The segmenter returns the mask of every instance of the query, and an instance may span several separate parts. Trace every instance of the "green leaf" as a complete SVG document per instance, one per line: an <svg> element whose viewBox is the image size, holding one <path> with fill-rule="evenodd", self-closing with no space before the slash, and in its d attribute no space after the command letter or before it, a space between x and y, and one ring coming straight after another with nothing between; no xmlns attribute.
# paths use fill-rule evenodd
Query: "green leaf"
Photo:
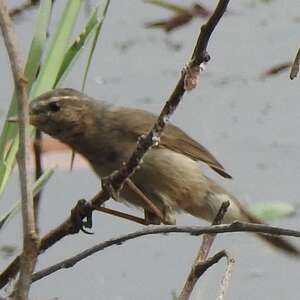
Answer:
<svg viewBox="0 0 300 300"><path fill-rule="evenodd" d="M97 9L101 14L101 20L98 24L95 32L94 37L89 55L88 60L85 71L83 79L82 88L81 90L84 91L86 83L88 73L91 63L94 52L102 27L103 22L106 15L107 10L110 3L110 0L105 0L107 1L103 1L103 4L98 6Z"/></svg>
<svg viewBox="0 0 300 300"><path fill-rule="evenodd" d="M12 219L21 207L21 201L19 200L15 202L15 203L6 213L1 216L0 217L0 230L2 229L4 225L8 223L8 221ZM53 174L54 173L54 169L49 169L44 172L35 183L33 189L33 195L35 196L45 185Z"/></svg>
<svg viewBox="0 0 300 300"><path fill-rule="evenodd" d="M83 87L85 83L86 78L90 64L92 55L93 55L95 46L103 23L110 0L106 0L101 2L94 10L81 33L78 35L66 53L55 83L56 87L60 82L68 73L71 67L82 52L83 48L87 43L94 33L95 34L94 38L93 47L90 53L88 63L85 69Z"/></svg>
<svg viewBox="0 0 300 300"><path fill-rule="evenodd" d="M46 55L42 54L45 43L49 20L52 6L52 0L42 0L40 6L39 15L35 33L26 66L27 71L26 76L30 80L29 87L32 87L30 91L31 98L36 97L42 93L55 87L64 75L69 71L71 66L82 51L83 47L95 31L94 45L96 43L109 2L109 0L101 1L89 19L84 29L69 49L68 43L77 19L82 2L79 0L69 0L66 5L59 22L47 48ZM15 159L18 148L18 136L16 124L6 122L0 141L0 196L3 191L7 183L8 179L15 164ZM8 113L8 117L15 115L16 109L15 98ZM87 73L95 46L93 46L85 73L85 79ZM41 67L38 77L33 85L40 65ZM42 64L40 63L42 55L44 56Z"/></svg>
<svg viewBox="0 0 300 300"><path fill-rule="evenodd" d="M296 213L296 212L295 208L291 205L287 203L281 202L271 202L269 203L260 203L255 205L250 208L250 211L254 214L259 218L263 220L272 220L285 217L290 216Z"/></svg>
<svg viewBox="0 0 300 300"><path fill-rule="evenodd" d="M54 173L54 168L52 168L43 172L43 173L35 183L33 189L33 195L35 196L46 184Z"/></svg>
<svg viewBox="0 0 300 300"><path fill-rule="evenodd" d="M43 62L38 79L31 93L31 97L34 98L47 91L53 88L56 81L57 76L62 65L65 54L66 54L68 42L73 30L76 21L79 13L82 2L81 0L69 0L66 5L59 22L56 28L56 30L50 42L50 45L47 52L45 60Z"/></svg>
<svg viewBox="0 0 300 300"><path fill-rule="evenodd" d="M16 202L14 206L10 209L9 210L9 211L4 214L0 216L0 232L2 228L3 230L3 226L7 224L9 220L13 217L20 208L20 202Z"/></svg>
<svg viewBox="0 0 300 300"><path fill-rule="evenodd" d="M41 65L42 66L37 79L31 91L31 97L35 97L44 92L51 89L53 86L62 63L67 47L67 43L70 37L82 3L80 0L69 0L66 5L49 46L47 52L45 59ZM37 26L39 28L34 36L26 66L28 66L28 72L27 76L33 80L36 76L37 71L40 65L41 58L48 28L49 18L45 22L45 14L50 18L51 5L52 1L48 0L41 1L41 3ZM0 158L2 158L0 161L0 194L3 192L11 172L15 163L15 159L18 148L18 141L17 128L16 124L7 123L4 125L14 129L9 136L0 137ZM10 143L12 143L8 154L5 153L5 148ZM14 113L16 108L14 103ZM4 126L4 136L6 129ZM48 14L45 13L48 8ZM10 109L9 116L12 113ZM40 25L43 30L39 29ZM32 82L28 84L31 86Z"/></svg>
<svg viewBox="0 0 300 300"><path fill-rule="evenodd" d="M97 10L95 10L88 21L83 30L78 36L73 43L66 53L64 59L57 76L56 81L54 85L57 86L62 77L66 75L68 70L70 69L70 67L77 57L81 52L82 49L85 44L91 36L91 34L95 29L99 23L97 14Z"/></svg>
<svg viewBox="0 0 300 300"><path fill-rule="evenodd" d="M38 14L36 28L31 45L25 68L25 75L28 81L28 87L31 87L38 71L46 38L51 12L52 4L52 0L43 0L41 2ZM18 143L17 136L18 132L16 124L5 122L0 139L0 195L3 191L15 162L15 158L18 147ZM17 107L16 104L16 98L14 94L7 114L7 118L15 115Z"/></svg>

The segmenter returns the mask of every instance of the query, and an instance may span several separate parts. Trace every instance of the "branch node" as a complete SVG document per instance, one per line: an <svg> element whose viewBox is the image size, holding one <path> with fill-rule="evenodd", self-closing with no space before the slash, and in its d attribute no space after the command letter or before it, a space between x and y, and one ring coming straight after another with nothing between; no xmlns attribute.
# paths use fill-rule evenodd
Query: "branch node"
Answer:
<svg viewBox="0 0 300 300"><path fill-rule="evenodd" d="M184 88L186 91L190 91L195 88L196 88L200 71L201 70L199 65L191 66L189 65L185 67L184 74Z"/></svg>
<svg viewBox="0 0 300 300"><path fill-rule="evenodd" d="M108 194L115 200L119 199L119 191L122 189L123 185L118 189L115 188L113 182L114 181L113 179L115 175L118 175L118 173L119 172L115 171L113 173L108 176L104 177L101 179L102 183L102 189Z"/></svg>
<svg viewBox="0 0 300 300"><path fill-rule="evenodd" d="M205 50L203 54L202 53L202 58L204 63L208 63L209 62L211 58L207 51Z"/></svg>

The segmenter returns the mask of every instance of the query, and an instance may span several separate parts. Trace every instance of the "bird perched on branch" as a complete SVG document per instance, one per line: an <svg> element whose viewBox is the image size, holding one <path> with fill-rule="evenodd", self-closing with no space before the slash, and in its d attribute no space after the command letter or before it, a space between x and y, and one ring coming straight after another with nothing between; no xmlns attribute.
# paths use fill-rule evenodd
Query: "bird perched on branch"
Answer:
<svg viewBox="0 0 300 300"><path fill-rule="evenodd" d="M202 173L198 161L203 162L226 179L231 177L211 153L204 147L174 125L168 124L165 129L158 145L149 150L146 154L141 165L125 184L120 193L120 199L143 209L148 223L157 224L161 222L168 224L175 224L175 212L185 212L208 221L213 221L223 201L230 201L230 206L222 222L229 223L237 220L253 223L263 223L254 216L232 195ZM94 99L75 90L74 89L56 89L41 95L32 101L30 105L30 122L40 130L67 144L74 150L86 158L98 176L104 177L119 169L128 159L135 149L139 136L147 133L151 129L157 118L153 113L142 110L115 106L101 100ZM299 251L286 240L280 237L265 235L259 236L274 246L294 255L300 255ZM161 213L161 221L157 216L149 206L145 198L150 200Z"/></svg>

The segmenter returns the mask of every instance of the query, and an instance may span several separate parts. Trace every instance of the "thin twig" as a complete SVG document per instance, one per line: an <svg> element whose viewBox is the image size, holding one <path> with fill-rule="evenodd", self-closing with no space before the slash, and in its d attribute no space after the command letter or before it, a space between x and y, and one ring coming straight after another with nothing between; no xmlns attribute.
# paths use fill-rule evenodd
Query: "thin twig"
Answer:
<svg viewBox="0 0 300 300"><path fill-rule="evenodd" d="M174 15L173 15L169 18L156 21L147 22L145 25L146 28L160 28L164 29L167 33L190 22L192 19L196 17L205 18L209 17L211 15L211 11L210 11L205 7L202 4L196 3L189 7L182 7L180 8L180 12L176 11ZM147 2L151 3L151 0Z"/></svg>
<svg viewBox="0 0 300 300"><path fill-rule="evenodd" d="M16 299L27 299L29 290L31 283L31 276L36 262L38 251L38 239L35 228L35 222L32 189L32 180L30 168L31 164L30 145L29 122L29 114L26 79L24 77L24 67L17 49L16 37L5 0L0 0L0 24L8 54L14 79L18 106L19 132L19 151L17 159L18 159L19 171L22 199L23 236L23 253L21 257L20 272L20 277L17 284Z"/></svg>
<svg viewBox="0 0 300 300"><path fill-rule="evenodd" d="M40 252L43 252L55 243L68 235L76 233L81 229L77 220L86 217L91 218L92 210L101 205L110 198L113 192L118 193L122 188L124 183L135 171L138 167L147 151L153 146L158 144L161 135L171 115L177 107L185 92L185 83L190 70L198 66L204 62L208 62L210 58L207 52L207 48L210 37L220 19L223 15L230 0L220 0L214 12L206 23L202 27L190 61L186 69L184 68L177 84L175 88L166 102L155 124L148 134L140 137L137 143L136 149L125 165L118 171L112 174L102 182L102 191L97 194L94 198L89 201L91 209L81 210L77 212L78 218L73 217L77 207L72 210L73 214L61 224L51 231L41 240L40 247ZM0 288L7 284L10 278L15 275L19 268L19 257L17 257L6 269L0 276Z"/></svg>
<svg viewBox="0 0 300 300"><path fill-rule="evenodd" d="M38 0L29 0L23 3L18 6L15 7L9 11L9 16L13 18L18 16L24 12L25 11L34 7L38 5L40 1Z"/></svg>
<svg viewBox="0 0 300 300"><path fill-rule="evenodd" d="M217 300L224 300L225 294L228 288L229 284L229 280L231 276L233 268L233 266L235 262L234 258L229 255L227 251L225 251L226 255L227 262L227 266L221 283L220 292L217 298Z"/></svg>
<svg viewBox="0 0 300 300"><path fill-rule="evenodd" d="M42 154L42 136L41 131L37 129L35 133L35 137L33 145L34 156L35 160L35 180L39 179L43 172L42 162L41 158ZM38 221L39 211L40 201L42 193L41 189L34 197L34 210L35 216L36 230L38 233Z"/></svg>
<svg viewBox="0 0 300 300"><path fill-rule="evenodd" d="M92 247L87 249L72 257L62 261L48 268L33 274L33 282L64 268L70 268L80 261L98 252L110 247L120 245L127 241L149 235L175 233L187 233L193 236L199 236L205 234L216 234L240 232L250 232L275 235L287 236L300 237L300 231L271 226L267 225L247 223L235 222L231 224L227 224L206 226L159 226L161 227L154 226L150 227L111 239L100 243ZM4 283L0 280L0 288Z"/></svg>
<svg viewBox="0 0 300 300"><path fill-rule="evenodd" d="M260 75L260 79L265 79L271 76L277 75L285 71L291 67L292 66L292 62L290 61L284 61L286 62L279 63L275 65L274 65L266 70Z"/></svg>
<svg viewBox="0 0 300 300"><path fill-rule="evenodd" d="M186 281L178 298L178 300L188 300L198 280L203 273L198 272L199 267L203 266L207 258L212 245L215 238L216 234L203 234L202 242L195 260L192 266L189 274L187 277ZM219 225L222 221L231 202L227 201L223 202L215 218L212 223L212 225Z"/></svg>
<svg viewBox="0 0 300 300"><path fill-rule="evenodd" d="M216 234L205 234L203 237L201 245L197 256L195 262L196 263L200 261L204 261L207 257L213 243L216 236ZM217 225L221 224L224 217L230 205L230 201L227 201L223 202L215 218L212 223L212 225Z"/></svg>
<svg viewBox="0 0 300 300"><path fill-rule="evenodd" d="M225 250L223 250L208 258L206 260L201 262L196 265L194 271L197 278L200 278L210 267L219 262L220 259L224 257L227 257L227 254ZM181 299L180 297L177 299Z"/></svg>
<svg viewBox="0 0 300 300"><path fill-rule="evenodd" d="M291 68L290 75L290 79L292 80L297 77L297 76L299 72L300 56L300 47L299 49L296 56Z"/></svg>
<svg viewBox="0 0 300 300"><path fill-rule="evenodd" d="M126 180L126 185L138 195L150 209L162 222L164 221L164 217L163 214L159 208L143 193L128 177Z"/></svg>

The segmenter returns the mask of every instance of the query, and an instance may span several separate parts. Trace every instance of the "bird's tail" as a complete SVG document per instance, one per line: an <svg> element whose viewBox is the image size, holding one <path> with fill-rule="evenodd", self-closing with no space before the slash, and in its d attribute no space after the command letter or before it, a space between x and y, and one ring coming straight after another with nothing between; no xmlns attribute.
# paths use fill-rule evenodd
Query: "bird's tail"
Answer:
<svg viewBox="0 0 300 300"><path fill-rule="evenodd" d="M251 223L260 224L266 224L254 215L243 206L236 198L221 187L216 183L209 179L208 180L210 189L213 193L212 192L213 198L210 202L217 203L219 208L224 200L230 200L230 205L223 219L224 223L231 223L235 221L247 222ZM257 233L256 235L261 239L266 242L270 245L286 253L287 254L300 257L300 250L285 238L279 236Z"/></svg>
<svg viewBox="0 0 300 300"><path fill-rule="evenodd" d="M230 205L223 219L223 223L227 223L228 224L237 221L253 223L258 224L266 224L250 212L231 194L229 193L219 185L208 178L207 179L208 186L210 191L201 203L203 204L198 207L196 205L190 208L189 212L194 215L205 219L211 222L212 220L219 210L219 209L224 201L229 201ZM286 253L287 254L300 257L300 250L285 238L279 236L257 233L256 235L261 239L266 242L270 245Z"/></svg>
<svg viewBox="0 0 300 300"><path fill-rule="evenodd" d="M300 251L293 244L283 237L265 234L257 233L257 236L261 239L266 242L270 245L291 255L300 257ZM244 208L240 206L240 211L243 216L245 217L245 221L250 222L248 223L262 224L266 224L250 212Z"/></svg>

